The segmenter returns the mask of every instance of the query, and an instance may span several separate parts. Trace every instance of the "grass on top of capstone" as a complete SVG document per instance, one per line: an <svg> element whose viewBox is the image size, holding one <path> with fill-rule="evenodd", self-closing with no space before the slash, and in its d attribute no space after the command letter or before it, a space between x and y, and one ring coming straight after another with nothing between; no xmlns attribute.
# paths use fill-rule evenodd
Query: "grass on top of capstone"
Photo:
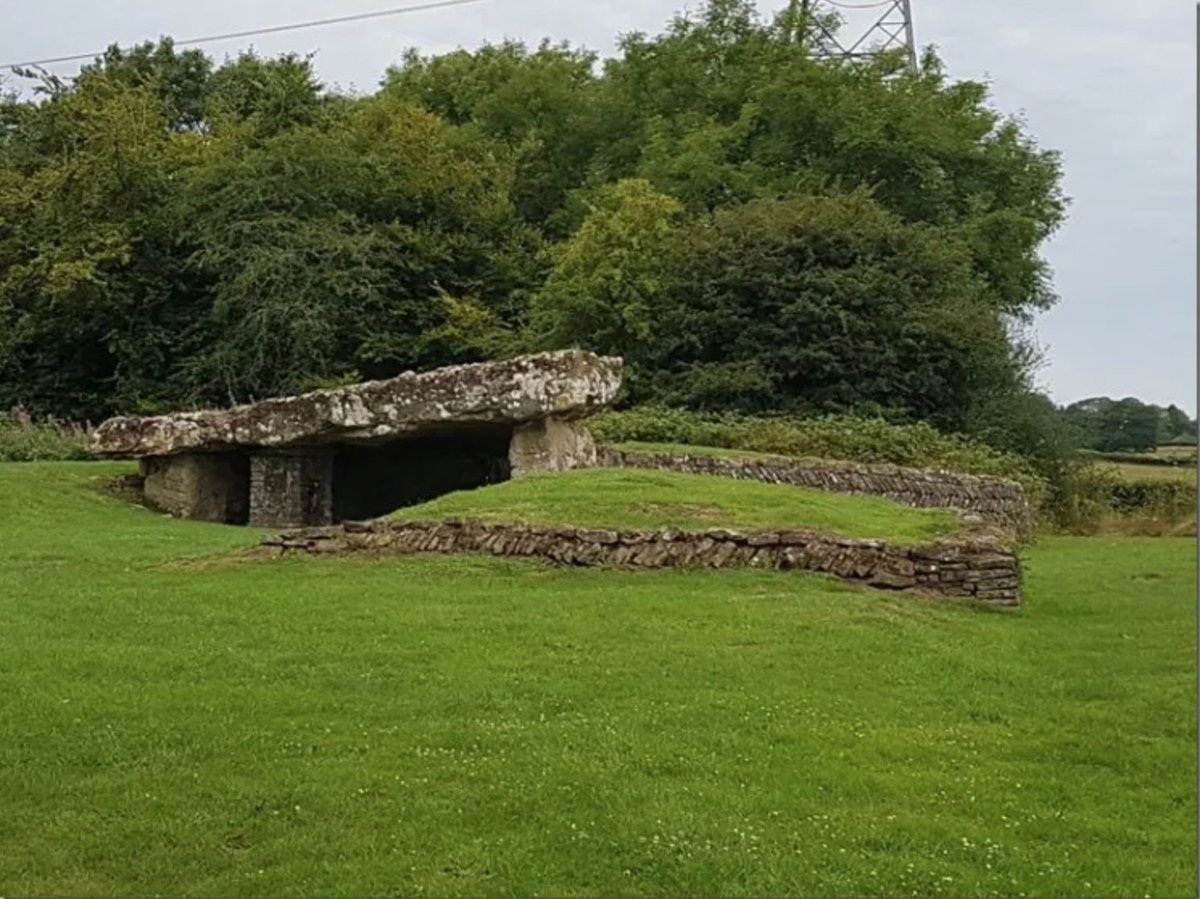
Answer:
<svg viewBox="0 0 1200 899"><path fill-rule="evenodd" d="M493 523L621 529L697 531L718 528L746 531L804 528L845 537L883 539L905 543L925 542L955 533L960 528L957 516L950 511L914 509L880 498L842 495L802 488L683 473L616 469L586 469L560 473L529 476L474 490L451 493L431 501L397 511L392 517L404 521L424 521L467 517Z"/></svg>

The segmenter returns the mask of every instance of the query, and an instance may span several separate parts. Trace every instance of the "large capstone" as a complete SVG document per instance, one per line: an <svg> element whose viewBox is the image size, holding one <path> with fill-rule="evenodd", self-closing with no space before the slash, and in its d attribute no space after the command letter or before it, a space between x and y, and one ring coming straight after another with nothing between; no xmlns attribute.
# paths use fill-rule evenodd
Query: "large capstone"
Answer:
<svg viewBox="0 0 1200 899"><path fill-rule="evenodd" d="M621 384L622 360L579 351L562 351L490 363L452 367L235 407L139 418L115 418L99 426L92 447L100 455L141 458L147 503L178 516L261 526L322 525L336 520L371 517L454 490L467 489L527 474L562 470L594 464L597 450L581 420L611 403Z"/></svg>
<svg viewBox="0 0 1200 899"><path fill-rule="evenodd" d="M582 417L604 408L613 400L621 382L622 360L579 351L566 351L519 357L498 362L448 367L424 373L406 372L394 378L263 401L229 409L186 412L160 416L110 419L96 430L93 448L97 454L124 457L163 456L189 452L230 450L242 447L282 447L323 443L375 443L397 437L445 430L454 425L515 425L550 418L568 420Z"/></svg>

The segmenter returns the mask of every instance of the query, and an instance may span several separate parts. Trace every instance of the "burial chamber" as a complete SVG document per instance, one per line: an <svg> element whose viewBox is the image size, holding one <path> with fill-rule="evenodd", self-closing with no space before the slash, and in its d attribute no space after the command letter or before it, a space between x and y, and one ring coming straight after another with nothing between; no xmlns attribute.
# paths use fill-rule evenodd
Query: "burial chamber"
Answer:
<svg viewBox="0 0 1200 899"><path fill-rule="evenodd" d="M434 370L229 408L105 421L94 434L93 451L105 457L138 459L146 503L180 517L264 527L299 527L370 518L456 490L468 489L536 472L558 471L595 464L596 448L582 420L611 404L621 384L622 360L571 350Z"/></svg>

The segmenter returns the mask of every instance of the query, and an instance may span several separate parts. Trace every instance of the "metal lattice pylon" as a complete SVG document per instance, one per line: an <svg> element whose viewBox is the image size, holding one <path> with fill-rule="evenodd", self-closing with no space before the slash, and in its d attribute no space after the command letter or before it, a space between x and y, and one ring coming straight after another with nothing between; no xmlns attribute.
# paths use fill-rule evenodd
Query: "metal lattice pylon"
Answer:
<svg viewBox="0 0 1200 899"><path fill-rule="evenodd" d="M804 22L811 26L813 34L812 50L814 58L851 60L872 58L884 52L901 49L906 52L909 66L915 70L917 66L917 55L913 23L911 0L880 0L860 2L841 2L837 0L801 0L801 11ZM829 12L867 10L879 15L869 27L851 32L841 37L828 27L823 16L826 7ZM846 39L858 35L856 41Z"/></svg>

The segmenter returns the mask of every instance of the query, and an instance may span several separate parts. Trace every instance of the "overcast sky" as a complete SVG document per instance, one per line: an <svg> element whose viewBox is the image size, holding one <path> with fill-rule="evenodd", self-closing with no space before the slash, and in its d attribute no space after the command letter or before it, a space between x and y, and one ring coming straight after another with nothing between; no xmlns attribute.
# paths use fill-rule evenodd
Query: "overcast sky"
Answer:
<svg viewBox="0 0 1200 899"><path fill-rule="evenodd" d="M1094 395L1129 396L1196 411L1196 75L1195 62L1196 6L1186 0L912 0L918 44L936 44L953 77L988 79L1000 110L1022 114L1041 145L1064 153L1067 191L1073 199L1069 221L1047 249L1062 302L1037 322L1037 334L1050 362L1039 376L1042 385L1062 404ZM485 0L475 5L209 45L205 48L219 59L252 44L262 53L314 52L318 72L328 85L371 91L386 67L411 45L432 53L512 37L534 42L546 36L611 54L617 34L638 30L656 34L685 0ZM5 0L0 9L0 63L86 52L169 34L178 39L409 5L415 0L211 0L201 3L146 0ZM782 0L759 3L767 13L786 5ZM66 75L73 67L62 64L53 70Z"/></svg>

